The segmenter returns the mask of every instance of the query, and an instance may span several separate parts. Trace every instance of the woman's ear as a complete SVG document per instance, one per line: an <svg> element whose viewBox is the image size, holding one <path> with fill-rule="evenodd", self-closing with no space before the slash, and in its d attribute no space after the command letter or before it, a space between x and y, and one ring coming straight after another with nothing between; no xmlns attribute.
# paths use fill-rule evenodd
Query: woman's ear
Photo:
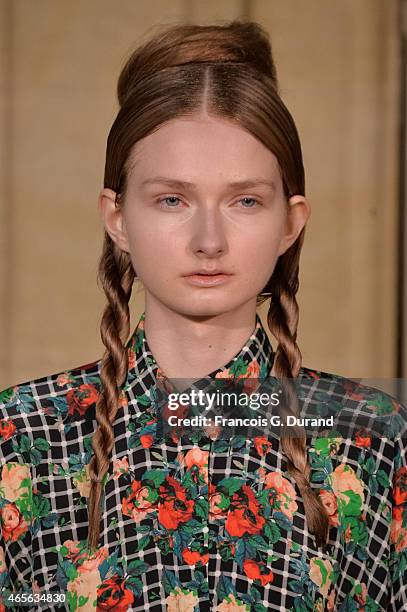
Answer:
<svg viewBox="0 0 407 612"><path fill-rule="evenodd" d="M116 192L108 188L104 188L100 193L98 200L98 209L105 227L106 231L119 248L125 252L129 252L129 244L122 207L116 203Z"/></svg>
<svg viewBox="0 0 407 612"><path fill-rule="evenodd" d="M299 195L292 195L288 201L286 221L285 226L285 230L280 242L280 247L278 253L279 256L286 252L295 241L309 218L311 211L310 205L305 196Z"/></svg>

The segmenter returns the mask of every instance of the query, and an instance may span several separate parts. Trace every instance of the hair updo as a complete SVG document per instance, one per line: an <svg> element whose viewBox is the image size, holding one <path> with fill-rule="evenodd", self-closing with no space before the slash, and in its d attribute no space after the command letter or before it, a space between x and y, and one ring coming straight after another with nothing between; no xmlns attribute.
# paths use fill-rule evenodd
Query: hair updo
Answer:
<svg viewBox="0 0 407 612"><path fill-rule="evenodd" d="M137 83L145 77L171 67L184 66L189 63L208 62L237 62L249 64L268 77L277 85L276 70L272 57L270 43L267 35L258 24L251 22L234 21L227 26L210 26L180 25L166 30L135 50L126 63L119 77L117 89L119 105L123 106L128 95Z"/></svg>
<svg viewBox="0 0 407 612"><path fill-rule="evenodd" d="M135 144L169 120L203 114L233 121L261 141L277 157L286 199L295 194L305 195L305 181L300 141L293 118L280 97L277 76L268 35L260 25L252 21L235 20L222 25L178 25L164 28L134 51L124 66L118 80L117 92L120 108L108 136L104 180L104 186L116 192L116 202L120 207L126 195L129 158ZM128 358L125 346L130 332L129 302L136 274L128 253L120 250L105 230L103 248L98 270L98 281L106 294L107 302L101 321L101 336L106 349L101 361L101 392L96 408L97 429L92 438L93 455L89 465L91 485L88 506L89 525L88 544L91 551L97 547L101 531L102 508L104 479L109 469L111 452L114 445L113 426L128 373ZM272 275L258 297L257 306L270 299L267 321L269 329L278 342L274 357L274 375L281 379L283 390L282 403L287 413L299 415L298 399L290 380L300 374L301 354L296 342L298 319L298 305L295 296L298 290L299 259L304 238L304 227L297 239L287 251L279 257ZM309 478L310 469L305 432L298 427L296 436L281 436L282 449L287 459L287 468L301 490L309 531L314 534L317 546L323 546L329 537L329 521L323 504L310 485ZM107 525L103 524L102 534L107 531Z"/></svg>

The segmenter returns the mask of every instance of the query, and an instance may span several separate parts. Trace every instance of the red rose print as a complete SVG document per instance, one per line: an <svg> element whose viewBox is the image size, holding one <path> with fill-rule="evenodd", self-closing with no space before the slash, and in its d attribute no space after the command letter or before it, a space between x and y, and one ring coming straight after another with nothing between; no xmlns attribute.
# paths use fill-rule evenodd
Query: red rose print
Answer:
<svg viewBox="0 0 407 612"><path fill-rule="evenodd" d="M259 513L259 504L252 489L245 484L240 490L233 495L230 508L226 522L226 529L230 535L241 537L246 533L251 534L259 533L265 523L265 519Z"/></svg>
<svg viewBox="0 0 407 612"><path fill-rule="evenodd" d="M177 529L179 524L189 521L192 517L194 506L193 500L188 500L186 496L186 490L179 482L172 477L167 476L164 482L159 489L159 495L160 499L158 517L160 523L167 529Z"/></svg>
<svg viewBox="0 0 407 612"><path fill-rule="evenodd" d="M108 611L115 612L126 612L134 601L134 593L129 589L125 589L125 582L121 576L114 576L104 581L97 591L97 603L96 612Z"/></svg>
<svg viewBox="0 0 407 612"><path fill-rule="evenodd" d="M12 421L10 420L5 419L1 419L0 422L0 437L1 439L6 440L10 438L14 433L16 431L16 427Z"/></svg>
<svg viewBox="0 0 407 612"><path fill-rule="evenodd" d="M243 569L245 573L250 579L255 580L259 580L262 586L264 586L274 580L274 576L272 571L267 568L264 563L260 562L258 563L253 560L248 559L243 562Z"/></svg>
<svg viewBox="0 0 407 612"><path fill-rule="evenodd" d="M259 379L260 368L257 360L254 360L249 363L245 374L238 376L237 380L245 379L243 383L243 389L245 393L250 394L257 390L259 383L258 377Z"/></svg>
<svg viewBox="0 0 407 612"><path fill-rule="evenodd" d="M256 450L260 457L264 455L268 452L269 452L272 445L270 441L265 437L261 437L255 437L253 441L255 446Z"/></svg>
<svg viewBox="0 0 407 612"><path fill-rule="evenodd" d="M364 432L358 432L355 437L355 445L361 448L367 448L371 446L371 436Z"/></svg>
<svg viewBox="0 0 407 612"><path fill-rule="evenodd" d="M143 434L145 435L141 435L140 438L141 446L144 448L150 448L152 445L154 441L154 438L152 434Z"/></svg>
<svg viewBox="0 0 407 612"><path fill-rule="evenodd" d="M189 565L194 565L200 562L204 565L208 563L209 557L209 553L201 555L198 551L192 551L188 549L184 549L182 552L182 556L185 562Z"/></svg>
<svg viewBox="0 0 407 612"><path fill-rule="evenodd" d="M17 507L14 503L10 503L1 508L1 513L2 533L5 541L11 540L12 541L16 541L28 530L28 526L22 515Z"/></svg>
<svg viewBox="0 0 407 612"><path fill-rule="evenodd" d="M396 472L394 476L393 483L393 496L395 504L399 505L407 501L407 467L400 467Z"/></svg>
<svg viewBox="0 0 407 612"><path fill-rule="evenodd" d="M89 408L92 405L96 403L99 397L99 393L93 385L87 384L83 384L76 388L71 389L67 392L66 397L68 405L68 411L69 415L73 415L75 412L81 416L83 416Z"/></svg>

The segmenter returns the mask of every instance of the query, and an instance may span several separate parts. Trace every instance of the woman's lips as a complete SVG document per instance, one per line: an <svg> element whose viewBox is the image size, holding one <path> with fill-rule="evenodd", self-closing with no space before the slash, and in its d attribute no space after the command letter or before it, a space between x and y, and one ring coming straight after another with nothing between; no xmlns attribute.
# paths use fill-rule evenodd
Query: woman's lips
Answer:
<svg viewBox="0 0 407 612"><path fill-rule="evenodd" d="M202 286L206 287L219 285L225 283L232 276L229 274L220 273L218 274L209 275L201 274L195 274L184 277L187 281L196 286Z"/></svg>

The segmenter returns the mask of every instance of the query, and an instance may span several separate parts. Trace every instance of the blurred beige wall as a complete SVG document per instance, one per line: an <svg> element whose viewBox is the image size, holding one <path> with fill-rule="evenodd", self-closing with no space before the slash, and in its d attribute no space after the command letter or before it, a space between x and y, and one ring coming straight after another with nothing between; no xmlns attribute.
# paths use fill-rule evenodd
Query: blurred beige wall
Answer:
<svg viewBox="0 0 407 612"><path fill-rule="evenodd" d="M115 86L123 62L135 45L147 36L154 25L188 20L201 24L246 15L260 22L270 32L283 98L295 118L302 142L307 181L307 193L312 206L301 263L299 344L305 366L354 377L387 377L395 374L396 304L396 269L399 66L398 0L251 0L191 1L127 0L0 0L0 160L1 164L0 211L0 389L99 359L103 351L98 329L105 298L96 284L97 264L102 245L103 229L97 210L97 196L102 186L106 137L116 113ZM139 290L132 301L132 326L143 309L143 293Z"/></svg>

